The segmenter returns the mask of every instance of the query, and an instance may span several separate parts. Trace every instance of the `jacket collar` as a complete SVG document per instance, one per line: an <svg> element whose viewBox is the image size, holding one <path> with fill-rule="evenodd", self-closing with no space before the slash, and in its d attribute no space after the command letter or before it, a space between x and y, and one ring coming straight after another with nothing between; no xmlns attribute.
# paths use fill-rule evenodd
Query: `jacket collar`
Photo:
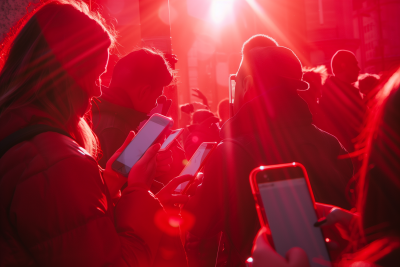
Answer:
<svg viewBox="0 0 400 267"><path fill-rule="evenodd" d="M220 132L221 139L236 137L240 135L251 133L261 133L278 129L287 128L293 128L301 126L312 125L312 116L305 101L300 98L297 94L297 92L291 92L289 93L282 89L274 93L265 93L255 98L243 105L241 109L230 119L224 124Z"/></svg>

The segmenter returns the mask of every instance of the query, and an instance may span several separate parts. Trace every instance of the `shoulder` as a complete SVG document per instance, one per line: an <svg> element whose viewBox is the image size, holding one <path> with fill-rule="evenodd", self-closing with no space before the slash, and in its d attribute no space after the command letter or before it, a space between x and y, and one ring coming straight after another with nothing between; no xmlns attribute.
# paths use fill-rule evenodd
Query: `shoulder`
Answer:
<svg viewBox="0 0 400 267"><path fill-rule="evenodd" d="M322 145L323 143L325 147L328 146L332 148L334 148L338 150L343 150L347 152L343 146L335 136L321 129L314 125L312 125L313 129L313 130L319 138L319 139Z"/></svg>
<svg viewBox="0 0 400 267"><path fill-rule="evenodd" d="M56 169L59 174L67 170L69 171L76 170L78 164L84 169L79 171L85 172L86 169L96 170L96 175L98 175L98 166L96 161L93 157L89 155L87 151L70 138L61 134L53 132L46 132L38 135L31 139L31 140L20 143L11 148L0 160L0 170L3 174L10 173L19 174L18 176L23 180L41 173Z"/></svg>

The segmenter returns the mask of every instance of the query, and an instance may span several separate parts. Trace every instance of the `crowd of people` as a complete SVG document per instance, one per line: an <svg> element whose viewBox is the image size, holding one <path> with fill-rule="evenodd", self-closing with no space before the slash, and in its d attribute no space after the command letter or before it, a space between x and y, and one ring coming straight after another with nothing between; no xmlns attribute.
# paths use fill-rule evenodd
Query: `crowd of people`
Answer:
<svg viewBox="0 0 400 267"><path fill-rule="evenodd" d="M113 70L111 82L106 86L101 83L101 76L106 71L110 52L115 45L115 33L98 12L91 11L83 2L54 0L43 3L28 15L2 47L1 55L5 58L0 74L0 266L300 266L310 266L310 260L301 248L291 248L284 257L276 252L267 237L269 230L260 224L249 180L250 171L259 166L295 162L303 164L307 171L323 233L329 233L328 249L334 266L398 266L400 259L400 69L380 75L361 74L355 54L341 49L332 57L329 76L325 66L304 68L295 53L266 35L254 35L242 45L242 61L234 78L236 84L233 104L233 114L229 115L230 104L227 98L219 102L217 114L211 112L206 97L196 88L193 93L204 102L182 106L182 111L191 114L191 124L186 129L183 142L175 141L169 150L161 151L158 143L151 146L131 169L127 178L111 169L113 163L148 119L161 103L169 103L162 90L177 79L164 54L151 48L140 48L119 59ZM175 189L180 183L194 179L190 175L178 176L202 142L218 142L188 194L176 194Z"/></svg>

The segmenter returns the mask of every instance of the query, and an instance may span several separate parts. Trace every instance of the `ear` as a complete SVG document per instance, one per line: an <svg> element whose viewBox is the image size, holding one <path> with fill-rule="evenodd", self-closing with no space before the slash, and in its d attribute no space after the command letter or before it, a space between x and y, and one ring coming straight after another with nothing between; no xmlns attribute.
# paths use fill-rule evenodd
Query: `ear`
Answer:
<svg viewBox="0 0 400 267"><path fill-rule="evenodd" d="M254 80L252 76L250 75L248 75L244 78L243 83L243 91L244 95L248 95L252 93L253 93L254 84Z"/></svg>

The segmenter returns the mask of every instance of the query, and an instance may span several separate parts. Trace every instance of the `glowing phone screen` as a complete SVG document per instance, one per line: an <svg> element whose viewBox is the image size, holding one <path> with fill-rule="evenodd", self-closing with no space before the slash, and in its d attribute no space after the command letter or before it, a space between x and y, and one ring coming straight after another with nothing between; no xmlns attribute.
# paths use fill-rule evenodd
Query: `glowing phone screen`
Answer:
<svg viewBox="0 0 400 267"><path fill-rule="evenodd" d="M192 157L189 162L183 170L180 175L190 174L191 175L195 175L198 171L202 163L209 153L213 147L214 146L209 146L206 144L202 144L196 151L194 155ZM181 193L185 188L189 182L188 180L187 182L182 183L174 190Z"/></svg>
<svg viewBox="0 0 400 267"><path fill-rule="evenodd" d="M143 155L146 151L153 143L165 128L166 127L151 120L149 120L142 130L138 132L138 133L131 142L120 155L116 160L131 168Z"/></svg>
<svg viewBox="0 0 400 267"><path fill-rule="evenodd" d="M177 130L171 133L166 139L162 145L160 149L161 149L161 150L166 148L169 144L171 142L175 139L178 134L179 136L179 134L182 130L183 129L178 129L180 130Z"/></svg>
<svg viewBox="0 0 400 267"><path fill-rule="evenodd" d="M271 182L260 183L258 184L261 197L272 236L276 251L284 257L288 250L294 247L300 247L307 253L311 267L327 266L331 266L330 259L321 230L313 226L317 219L316 215L306 181L304 178L291 179Z"/></svg>

